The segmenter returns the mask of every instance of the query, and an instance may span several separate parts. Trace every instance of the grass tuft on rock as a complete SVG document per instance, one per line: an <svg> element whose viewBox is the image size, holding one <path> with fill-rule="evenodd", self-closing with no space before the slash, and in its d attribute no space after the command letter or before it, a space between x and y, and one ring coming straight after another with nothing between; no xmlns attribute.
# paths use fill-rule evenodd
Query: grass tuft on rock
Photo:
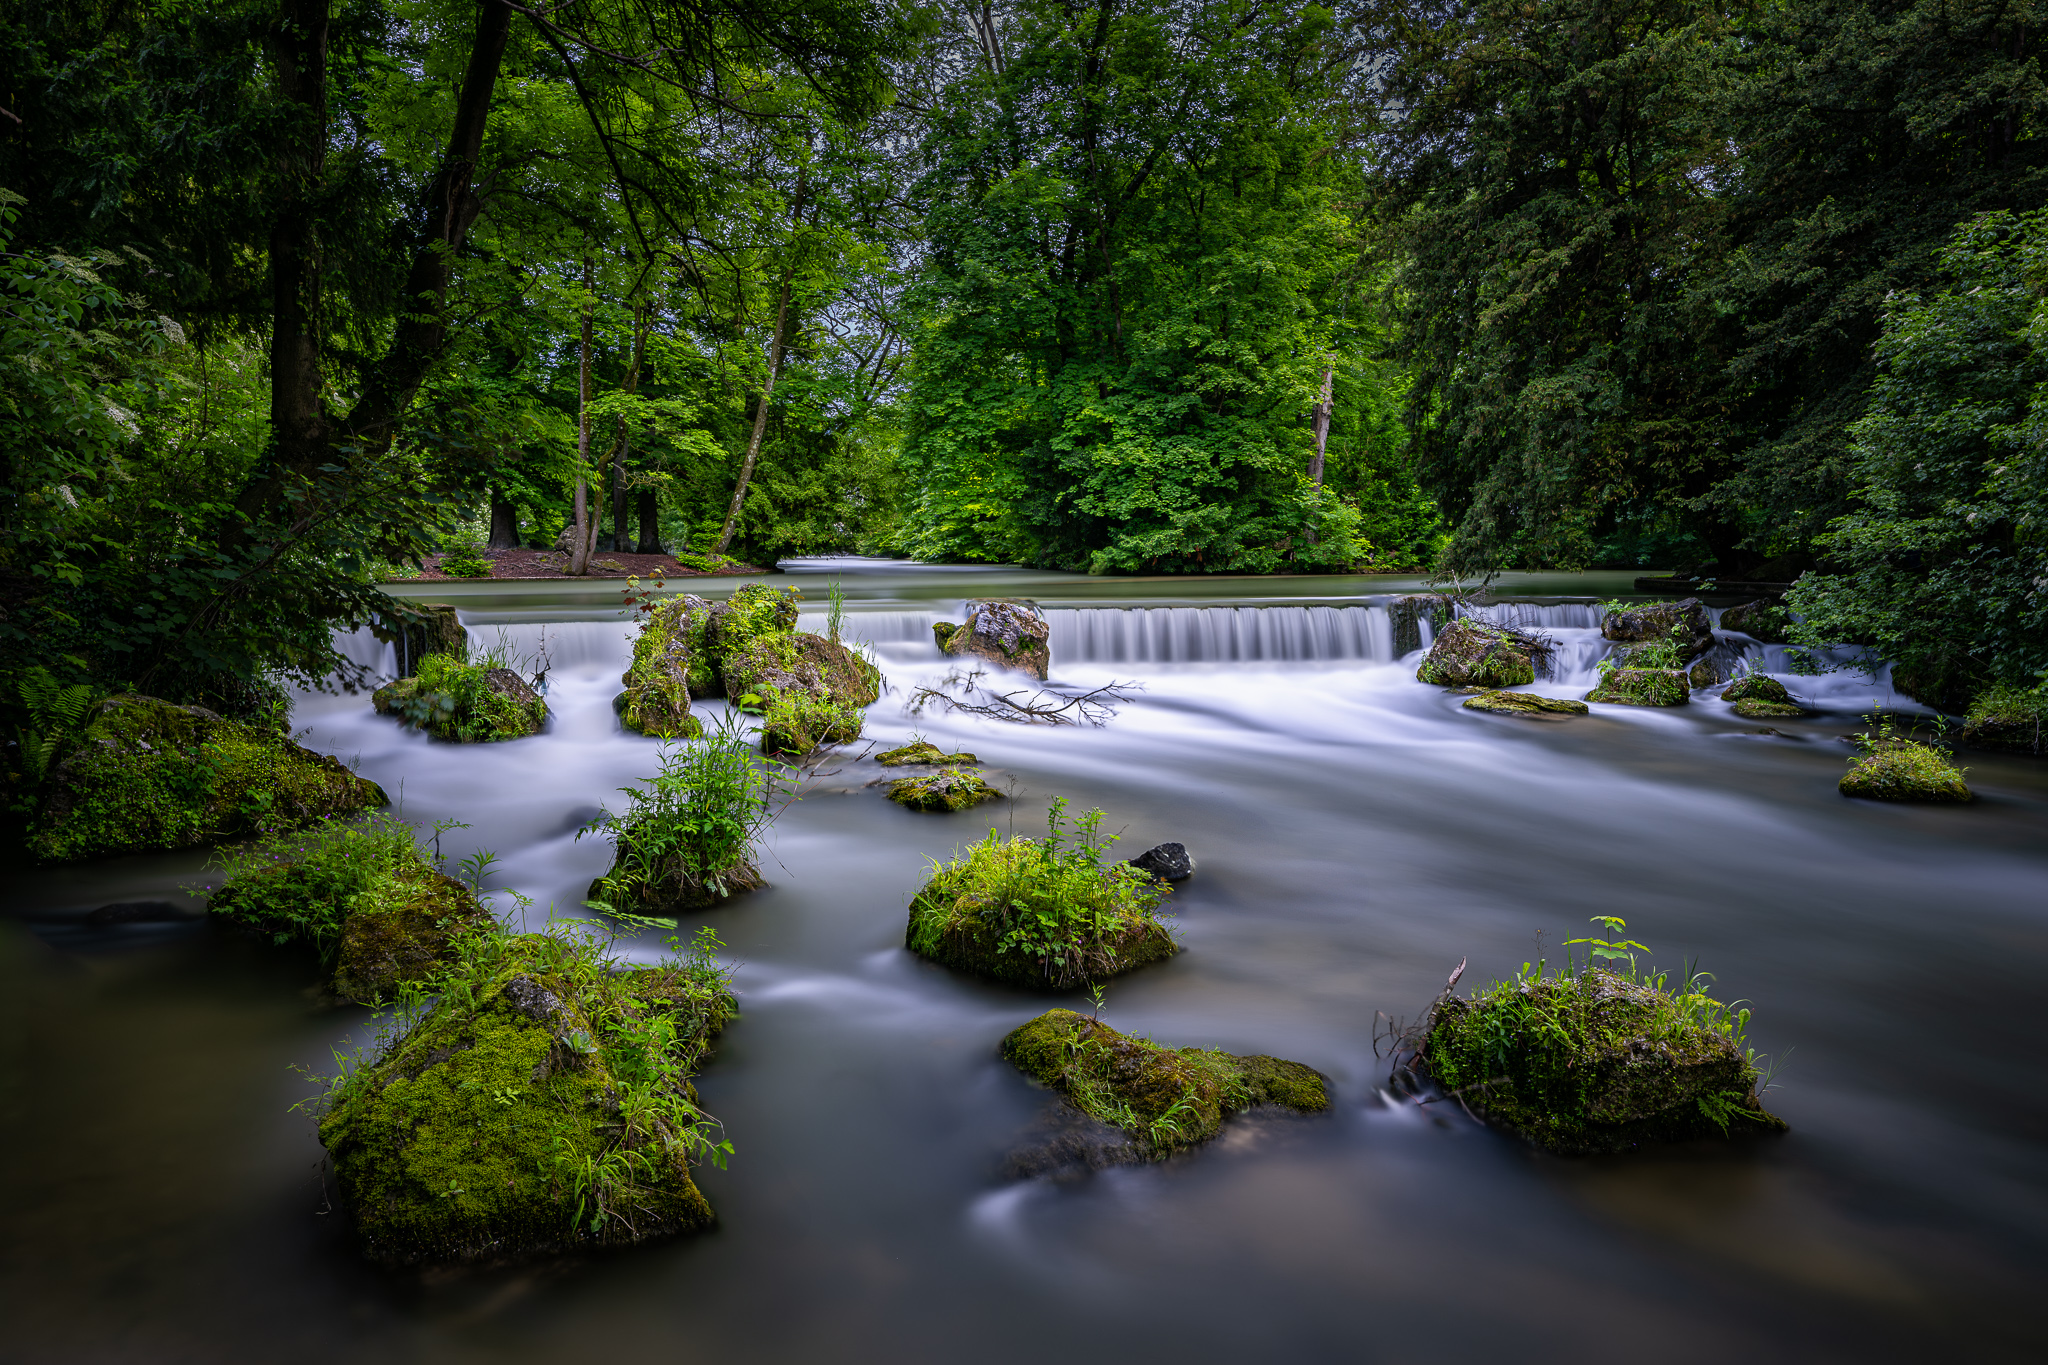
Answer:
<svg viewBox="0 0 2048 1365"><path fill-rule="evenodd" d="M975 755L963 752L947 754L928 741L918 740L912 743L876 755L876 761L885 766L930 765L975 765L980 761Z"/></svg>
<svg viewBox="0 0 2048 1365"><path fill-rule="evenodd" d="M1856 761L1850 771L1841 778L1837 788L1846 796L1894 802L1967 803L1975 798L1964 779L1965 770L1957 767L1945 753L1931 746L1906 740L1893 740Z"/></svg>
<svg viewBox="0 0 2048 1365"><path fill-rule="evenodd" d="M1136 1158L1160 1158L1213 1139L1230 1116L1259 1104L1274 1104L1304 1112L1326 1111L1329 1104L1324 1076L1302 1064L1261 1055L1238 1056L1218 1050L1164 1047L1148 1039L1126 1035L1095 1019L1067 1009L1053 1009L1016 1028L1001 1041L1002 1056L1032 1078L1059 1092L1084 1113L1129 1135Z"/></svg>
<svg viewBox="0 0 2048 1365"><path fill-rule="evenodd" d="M932 862L932 876L911 902L905 944L913 953L966 972L1027 987L1064 990L1084 981L1098 981L1174 955L1180 949L1157 912L1169 889L1138 868L1103 857L1117 837L1100 833L1100 809L1068 822L1065 798L1054 798L1048 811L1048 834L1042 838L1019 836L1003 841L995 830L948 863Z"/></svg>
<svg viewBox="0 0 2048 1365"><path fill-rule="evenodd" d="M1651 669L1609 668L1603 659L1599 686L1586 694L1585 701L1598 703L1663 707L1686 705L1690 698L1689 681L1685 673L1673 670Z"/></svg>
<svg viewBox="0 0 2048 1365"><path fill-rule="evenodd" d="M472 663L465 651L433 653L420 658L415 674L378 688L371 697L376 710L442 740L461 743L502 742L537 734L547 717L546 703L510 665L509 657L497 650Z"/></svg>
<svg viewBox="0 0 2048 1365"><path fill-rule="evenodd" d="M888 789L889 799L910 809L931 813L955 813L1001 797L1003 792L988 782L978 770L956 768L937 773L903 778L891 782Z"/></svg>
<svg viewBox="0 0 2048 1365"><path fill-rule="evenodd" d="M587 1248L625 1246L710 1226L714 1216L690 1173L704 1159L723 1166L733 1147L698 1105L693 1079L714 1037L737 1013L728 969L717 960L718 942L707 928L687 949L671 937L669 954L652 967L629 968L614 955L612 938L592 925L556 922L537 935L487 930L459 940L459 959L424 991L413 989L389 1015L383 1037L324 1083L324 1094L311 1106L366 1256L391 1267L508 1261Z"/></svg>
<svg viewBox="0 0 2048 1365"><path fill-rule="evenodd" d="M2048 687L2022 688L2009 684L1999 684L1976 698L1969 708L1962 730L1962 742L1973 747L2039 755L2048 754Z"/></svg>
<svg viewBox="0 0 2048 1365"><path fill-rule="evenodd" d="M875 665L847 646L805 632L759 636L726 658L723 668L729 698L743 709L761 715L761 741L764 752L802 755L826 743L850 743L860 737L867 707L879 698L881 675Z"/></svg>
<svg viewBox="0 0 2048 1365"><path fill-rule="evenodd" d="M217 856L225 880L209 897L209 911L217 920L250 930L281 944L298 941L317 949L328 967L335 995L366 1004L393 997L403 983L425 981L451 960L455 939L491 925L492 917L469 886L438 871L419 846L414 828L388 815L373 814L359 821L329 821L302 831L274 834Z"/></svg>
<svg viewBox="0 0 2048 1365"><path fill-rule="evenodd" d="M1513 977L1461 999L1447 990L1432 1009L1417 1056L1431 1079L1483 1120L1564 1156L1611 1153L1660 1142L1782 1131L1787 1125L1762 1108L1759 1089L1768 1079L1745 1035L1750 1010L1711 998L1709 975L1694 971L1675 981L1663 972L1639 972L1633 954L1649 950L1634 942L1588 938L1585 961L1552 971L1544 961L1526 965ZM1605 916L1594 918L1614 933L1624 921Z"/></svg>

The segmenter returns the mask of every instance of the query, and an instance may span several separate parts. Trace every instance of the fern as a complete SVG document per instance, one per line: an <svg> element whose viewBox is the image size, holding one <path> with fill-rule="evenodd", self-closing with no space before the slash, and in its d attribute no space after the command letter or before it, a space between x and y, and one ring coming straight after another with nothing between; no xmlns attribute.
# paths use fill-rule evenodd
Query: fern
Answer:
<svg viewBox="0 0 2048 1365"><path fill-rule="evenodd" d="M40 784L51 770L67 742L83 727L97 700L96 689L82 682L62 688L47 670L39 666L26 673L18 688L30 718L30 726L16 729L24 773L31 783Z"/></svg>

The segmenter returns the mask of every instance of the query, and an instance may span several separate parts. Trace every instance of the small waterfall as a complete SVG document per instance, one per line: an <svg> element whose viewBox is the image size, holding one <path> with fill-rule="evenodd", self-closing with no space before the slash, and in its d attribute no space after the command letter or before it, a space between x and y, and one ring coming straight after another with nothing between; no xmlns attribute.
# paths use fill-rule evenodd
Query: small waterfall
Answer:
<svg viewBox="0 0 2048 1365"><path fill-rule="evenodd" d="M529 674L545 667L549 672L594 669L623 671L629 662L638 626L625 620L613 620L468 626L472 659L479 659L495 653L516 671Z"/></svg>
<svg viewBox="0 0 2048 1365"><path fill-rule="evenodd" d="M1394 658L1391 626L1385 608L1368 606L1276 606L1268 607L1167 607L1047 609L1052 658L1058 662L1192 662L1360 660L1389 662Z"/></svg>

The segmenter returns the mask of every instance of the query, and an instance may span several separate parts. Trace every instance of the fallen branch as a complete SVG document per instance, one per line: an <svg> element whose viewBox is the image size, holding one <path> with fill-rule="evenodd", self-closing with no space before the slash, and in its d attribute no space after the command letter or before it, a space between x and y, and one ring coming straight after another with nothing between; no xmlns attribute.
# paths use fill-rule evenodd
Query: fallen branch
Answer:
<svg viewBox="0 0 2048 1365"><path fill-rule="evenodd" d="M980 684L986 673L978 669L964 675L956 670L934 686L918 687L911 695L908 711L920 715L927 705L937 704L947 710L994 718L1014 723L1065 725L1085 723L1099 728L1115 715L1116 708L1142 689L1142 684L1115 682L1080 693L1069 693L1050 688L1028 692L1021 690L999 693Z"/></svg>

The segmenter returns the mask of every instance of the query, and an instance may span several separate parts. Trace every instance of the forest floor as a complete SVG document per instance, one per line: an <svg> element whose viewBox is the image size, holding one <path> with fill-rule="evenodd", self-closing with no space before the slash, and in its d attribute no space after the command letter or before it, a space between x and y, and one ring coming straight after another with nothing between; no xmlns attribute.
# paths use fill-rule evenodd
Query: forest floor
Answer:
<svg viewBox="0 0 2048 1365"><path fill-rule="evenodd" d="M767 573L764 568L736 563L722 574L710 574L684 567L670 555L599 551L592 556L588 578L683 578ZM565 579L568 555L562 551L518 548L484 550L484 557L493 563L493 579ZM439 572L439 556L426 556L421 572L406 578L385 581L474 581Z"/></svg>

